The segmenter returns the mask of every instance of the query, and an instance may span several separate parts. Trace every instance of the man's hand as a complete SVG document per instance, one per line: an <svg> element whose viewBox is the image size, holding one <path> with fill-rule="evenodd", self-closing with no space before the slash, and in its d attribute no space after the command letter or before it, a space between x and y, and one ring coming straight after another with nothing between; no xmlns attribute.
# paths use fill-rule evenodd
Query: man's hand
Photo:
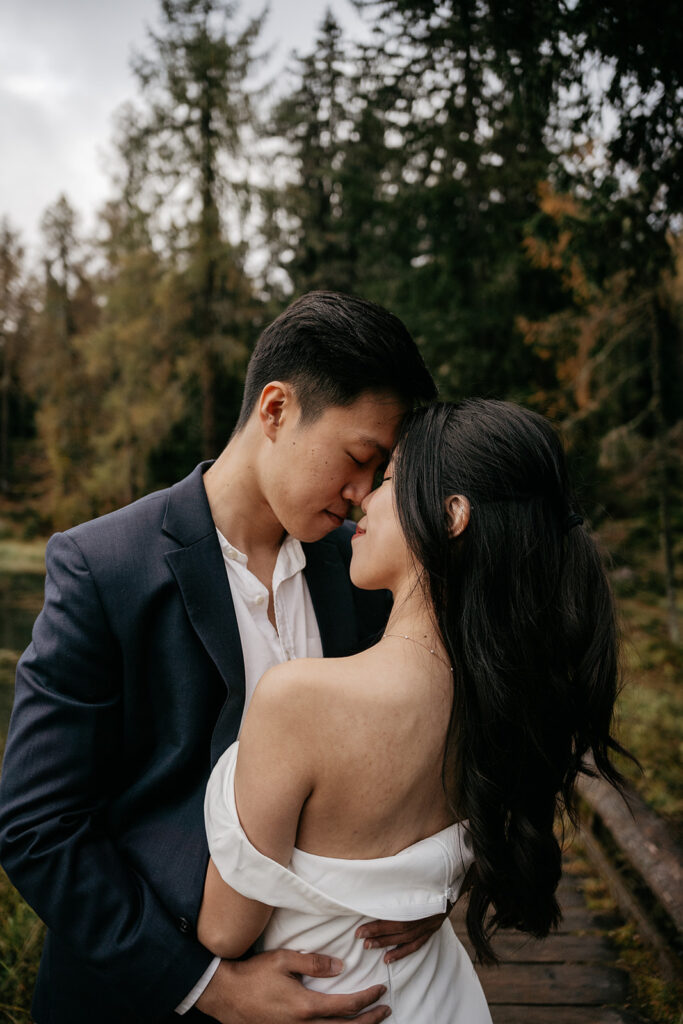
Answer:
<svg viewBox="0 0 683 1024"><path fill-rule="evenodd" d="M211 981L196 1003L197 1009L225 1024L298 1024L305 1021L309 1024L348 1024L349 1016L362 1024L378 1024L389 1016L391 1011L387 1005L379 1005L361 1013L387 991L385 986L377 985L357 993L341 995L322 994L305 988L300 980L302 975L313 977L331 977L339 975L343 968L341 961L321 954L305 954L287 950L278 950L254 956L244 961L222 961Z"/></svg>
<svg viewBox="0 0 683 1024"><path fill-rule="evenodd" d="M390 946L395 947L384 956L384 962L388 964L402 959L423 946L434 933L438 931L448 917L451 907L445 912L419 921L399 922L376 921L360 927L356 932L356 937L364 940L364 948L383 948Z"/></svg>

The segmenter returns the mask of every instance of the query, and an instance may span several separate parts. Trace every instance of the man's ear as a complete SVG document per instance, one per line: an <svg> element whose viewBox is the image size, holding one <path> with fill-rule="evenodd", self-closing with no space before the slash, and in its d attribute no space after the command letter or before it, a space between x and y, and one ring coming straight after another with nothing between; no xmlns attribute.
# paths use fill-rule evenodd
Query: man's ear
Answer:
<svg viewBox="0 0 683 1024"><path fill-rule="evenodd" d="M448 534L451 539L460 536L466 528L470 519L471 506L468 498L462 495L450 495L445 502L445 507L448 525Z"/></svg>
<svg viewBox="0 0 683 1024"><path fill-rule="evenodd" d="M285 382L274 381L268 383L264 388L259 399L258 410L259 421L264 432L270 440L274 441L278 430L283 423L286 417L291 416L293 412L293 407L296 402L291 386Z"/></svg>

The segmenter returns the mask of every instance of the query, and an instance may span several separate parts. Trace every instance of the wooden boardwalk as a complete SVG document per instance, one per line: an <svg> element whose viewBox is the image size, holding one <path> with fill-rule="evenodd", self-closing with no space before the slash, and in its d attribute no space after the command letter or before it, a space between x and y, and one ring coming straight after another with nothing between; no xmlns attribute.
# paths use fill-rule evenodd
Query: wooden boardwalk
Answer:
<svg viewBox="0 0 683 1024"><path fill-rule="evenodd" d="M580 886L581 878L566 871L560 884L559 897L564 916L560 930L541 942L516 932L500 932L493 945L503 962L497 967L476 967L489 1003L494 1024L625 1024L633 1019L622 1009L626 1000L627 980L625 973L615 966L615 953L606 937L605 926L587 907ZM451 921L458 935L472 956L472 948L467 937L464 921L464 909L457 906ZM565 863L571 865L570 853Z"/></svg>

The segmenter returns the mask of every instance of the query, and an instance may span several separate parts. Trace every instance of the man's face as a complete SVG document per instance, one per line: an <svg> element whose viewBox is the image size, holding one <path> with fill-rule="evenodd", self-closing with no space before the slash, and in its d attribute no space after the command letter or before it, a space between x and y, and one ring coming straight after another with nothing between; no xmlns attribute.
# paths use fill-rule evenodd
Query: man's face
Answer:
<svg viewBox="0 0 683 1024"><path fill-rule="evenodd" d="M273 435L261 481L263 494L276 518L287 532L302 541L313 542L342 524L353 504L358 505L371 490L376 473L387 463L405 407L391 394L367 393L350 405L329 407L311 423L301 425L299 405L294 398Z"/></svg>

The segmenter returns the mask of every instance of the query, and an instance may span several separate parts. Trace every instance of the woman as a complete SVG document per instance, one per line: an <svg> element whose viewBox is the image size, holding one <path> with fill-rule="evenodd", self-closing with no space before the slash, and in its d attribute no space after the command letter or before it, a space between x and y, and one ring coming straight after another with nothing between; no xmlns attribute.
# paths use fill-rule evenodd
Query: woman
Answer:
<svg viewBox="0 0 683 1024"><path fill-rule="evenodd" d="M416 1024L489 1024L490 1016L473 968L449 926L442 928L417 952L395 964L385 962L384 952L354 938L358 927L370 919L415 920L445 910L466 883L470 892L467 925L475 950L483 961L495 959L490 941L496 927L515 927L543 937L560 917L555 892L561 873L561 852L554 829L557 809L570 806L576 778L590 754L598 771L616 785L620 782L607 751L621 749L610 735L617 677L614 615L610 593L594 544L574 510L561 443L546 419L508 403L480 400L423 408L407 417L383 484L366 499L353 546L351 578L359 588L390 588L395 602L386 631L377 645L353 658L293 661L269 671L259 683L240 738L218 761L207 792L206 816L211 856L198 929L200 939L219 956L238 957L260 936L261 946L323 951L344 960L344 972L334 979L306 979L309 985L325 991L350 991L381 982L395 1019Z"/></svg>

